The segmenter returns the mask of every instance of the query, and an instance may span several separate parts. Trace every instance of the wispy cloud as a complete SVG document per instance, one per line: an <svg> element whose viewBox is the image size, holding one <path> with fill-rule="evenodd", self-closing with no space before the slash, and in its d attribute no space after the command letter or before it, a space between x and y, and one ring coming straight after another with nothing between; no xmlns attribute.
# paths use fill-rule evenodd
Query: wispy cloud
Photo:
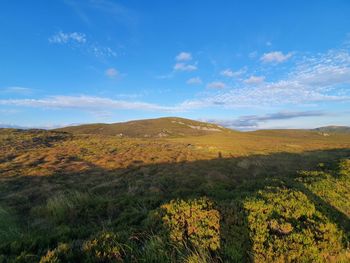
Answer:
<svg viewBox="0 0 350 263"><path fill-rule="evenodd" d="M197 70L197 66L196 65L181 63L177 63L175 64L173 69L176 71L186 71L188 72Z"/></svg>
<svg viewBox="0 0 350 263"><path fill-rule="evenodd" d="M84 33L76 32L65 33L61 31L60 31L48 38L50 43L62 44L71 43L76 43L81 44L86 43L86 36Z"/></svg>
<svg viewBox="0 0 350 263"><path fill-rule="evenodd" d="M138 17L137 13L133 10L121 4L114 1L107 0L89 1L64 0L64 2L75 11L78 17L85 23L90 26L98 23L95 14L100 12L104 16L108 16L109 19L121 25L128 26L126 27L134 26L138 24Z"/></svg>
<svg viewBox="0 0 350 263"><path fill-rule="evenodd" d="M192 60L192 56L191 53L187 52L181 52L176 56L175 60L176 58L176 61L188 61Z"/></svg>
<svg viewBox="0 0 350 263"><path fill-rule="evenodd" d="M311 56L305 56L297 62L296 66L283 78L272 82L266 81L262 76L252 76L244 81L240 86L224 90L203 95L201 98L194 99L184 102L187 106L195 108L216 107L232 108L237 107L254 107L258 105L260 107L286 105L316 105L326 102L350 102L350 90L347 88L350 83L350 54L348 50L330 50L328 52Z"/></svg>
<svg viewBox="0 0 350 263"><path fill-rule="evenodd" d="M0 113L8 115L11 114L15 114L20 112L22 112L16 109L0 109Z"/></svg>
<svg viewBox="0 0 350 263"><path fill-rule="evenodd" d="M247 84L260 84L264 82L265 78L264 76L251 76L247 79L243 81Z"/></svg>
<svg viewBox="0 0 350 263"><path fill-rule="evenodd" d="M232 86L227 85L223 82L217 81L210 82L207 86L209 89L193 98L191 98L175 105L165 106L147 102L115 100L108 98L89 96L56 96L39 99L4 99L0 100L0 105L26 106L31 107L54 108L96 109L100 110L113 109L151 110L156 111L173 112L188 111L205 108L216 107L227 109L242 107L269 107L282 106L287 107L295 105L301 106L310 105L318 105L325 102L350 102L350 92L349 88L350 80L350 54L348 50L331 50L327 52L311 56L305 56L298 60L296 64L283 78L272 81L267 81L261 76L251 76L247 79L240 82L236 85ZM191 82L198 82L198 80L191 80Z"/></svg>
<svg viewBox="0 0 350 263"><path fill-rule="evenodd" d="M60 31L48 38L49 42L53 44L67 45L73 48L78 46L79 47L91 54L92 54L97 57L115 57L118 55L117 54L112 48L103 46L88 39L86 35L84 33L78 32L66 32Z"/></svg>
<svg viewBox="0 0 350 263"><path fill-rule="evenodd" d="M254 129L259 128L259 124L262 123L274 120L282 120L298 118L305 117L315 117L326 116L327 113L320 111L312 111L290 112L287 111L283 112L279 112L270 114L262 115L254 115L242 116L238 118L234 119L210 119L206 121L218 124L227 127L245 130Z"/></svg>
<svg viewBox="0 0 350 263"><path fill-rule="evenodd" d="M298 63L296 69L290 73L290 78L298 81L301 85L305 85L317 88L331 87L341 84L350 84L350 53L346 50L331 50L325 54L309 57L304 57L304 59Z"/></svg>
<svg viewBox="0 0 350 263"><path fill-rule="evenodd" d="M226 87L226 84L222 82L218 81L213 81L215 82L211 82L207 84L207 88L216 89L222 89Z"/></svg>
<svg viewBox="0 0 350 263"><path fill-rule="evenodd" d="M161 111L168 112L177 111L181 109L174 107L168 107L150 103L140 102L134 102L119 100L114 100L109 98L89 96L52 96L41 99L4 99L0 100L0 105L7 105L29 107L34 107L54 109L76 109L92 111L99 111L108 109L135 110Z"/></svg>
<svg viewBox="0 0 350 263"><path fill-rule="evenodd" d="M94 44L89 47L88 46L88 51L97 57L117 57L117 53L112 49L109 47L105 47L99 46Z"/></svg>
<svg viewBox="0 0 350 263"><path fill-rule="evenodd" d="M251 60L252 59L254 58L258 55L257 51L253 51L249 53L248 56Z"/></svg>
<svg viewBox="0 0 350 263"><path fill-rule="evenodd" d="M245 73L247 69L245 68L243 68L237 71L234 71L228 68L229 69L226 69L220 72L220 75L231 78L233 77L237 77L240 76Z"/></svg>
<svg viewBox="0 0 350 263"><path fill-rule="evenodd" d="M119 71L114 68L109 68L105 71L105 75L109 77L110 78L114 78L118 76L119 76L120 72L119 74Z"/></svg>
<svg viewBox="0 0 350 263"><path fill-rule="evenodd" d="M170 79L174 77L174 72L171 72L171 73L160 75L158 75L154 78L159 79Z"/></svg>
<svg viewBox="0 0 350 263"><path fill-rule="evenodd" d="M202 84L202 81L200 77L196 77L188 79L186 83L190 85L195 85Z"/></svg>
<svg viewBox="0 0 350 263"><path fill-rule="evenodd" d="M264 53L260 59L262 62L267 63L281 63L286 61L290 58L292 57L292 53L283 54L281 51L272 51L274 52Z"/></svg>
<svg viewBox="0 0 350 263"><path fill-rule="evenodd" d="M188 62L192 60L192 56L191 53L187 52L180 52L175 58L176 62L177 61L173 67L173 70L176 71L185 71L189 72L197 70L197 65L192 63L191 65L190 63Z"/></svg>
<svg viewBox="0 0 350 263"><path fill-rule="evenodd" d="M25 87L15 86L11 86L13 87L9 87L1 89L0 88L0 92L6 93L10 93L24 95L28 95L32 93L33 91L32 89Z"/></svg>
<svg viewBox="0 0 350 263"><path fill-rule="evenodd" d="M230 69L226 69L222 71L221 70L220 75L227 77L234 77L234 72Z"/></svg>

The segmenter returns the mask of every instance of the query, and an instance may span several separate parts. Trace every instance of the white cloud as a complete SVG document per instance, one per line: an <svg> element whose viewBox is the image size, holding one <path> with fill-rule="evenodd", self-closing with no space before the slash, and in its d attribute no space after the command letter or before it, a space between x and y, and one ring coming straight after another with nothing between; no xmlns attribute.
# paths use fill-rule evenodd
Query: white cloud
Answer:
<svg viewBox="0 0 350 263"><path fill-rule="evenodd" d="M227 77L234 77L234 72L230 69L226 69L222 71L221 70L220 74Z"/></svg>
<svg viewBox="0 0 350 263"><path fill-rule="evenodd" d="M290 78L295 79L304 85L316 87L320 88L325 87L332 86L340 84L350 84L350 55L348 51L344 50L336 51L337 50L332 50L328 52L328 53L314 57L306 57L303 61L299 62L295 71L290 73Z"/></svg>
<svg viewBox="0 0 350 263"><path fill-rule="evenodd" d="M243 81L247 84L260 84L264 82L265 78L264 76L251 76L247 79Z"/></svg>
<svg viewBox="0 0 350 263"><path fill-rule="evenodd" d="M65 32L60 31L52 36L47 40L51 43L56 44L65 44L71 47L76 47L78 44L81 49L82 49L91 54L92 54L97 57L115 57L118 55L117 54L112 48L99 45L99 44L87 39L86 35L84 33L76 32L65 33Z"/></svg>
<svg viewBox="0 0 350 263"><path fill-rule="evenodd" d="M207 122L214 123L227 127L239 129L244 130L248 130L255 129L259 128L259 124L271 121L280 120L292 119L296 118L315 117L326 116L327 114L321 111L306 111L296 112L284 111L270 114L260 115L253 115L241 116L237 118L233 119L212 119L206 120Z"/></svg>
<svg viewBox="0 0 350 263"><path fill-rule="evenodd" d="M106 76L108 76L110 78L114 78L118 76L119 74L119 72L114 68L110 68L105 71Z"/></svg>
<svg viewBox="0 0 350 263"><path fill-rule="evenodd" d="M234 108L241 107L266 107L285 105L318 105L325 102L333 102L346 103L350 102L350 92L349 88L350 82L350 54L348 50L331 50L325 53L312 56L306 56L297 62L296 66L292 68L285 78L271 82L265 81L263 77L252 76L243 82L243 86L207 93L200 98L185 101L182 106L188 109L194 109L212 107Z"/></svg>
<svg viewBox="0 0 350 263"><path fill-rule="evenodd" d="M65 33L61 31L59 31L59 32L55 34L48 39L50 43L63 44L71 42L72 43L84 44L87 41L86 36L84 33L77 32Z"/></svg>
<svg viewBox="0 0 350 263"><path fill-rule="evenodd" d="M259 59L263 62L266 63L281 63L286 61L290 58L292 57L292 53L283 54L282 52L278 51L272 51L274 52L264 53L263 56Z"/></svg>
<svg viewBox="0 0 350 263"><path fill-rule="evenodd" d="M90 96L53 96L40 99L0 99L0 105L6 105L30 107L34 107L54 109L77 109L91 111L96 111L100 112L107 109L110 110L114 109L129 110L137 110L160 111L168 112L177 111L181 111L181 109L177 107L171 107L163 106L155 104L142 102L134 102L119 100L114 100L109 98Z"/></svg>
<svg viewBox="0 0 350 263"><path fill-rule="evenodd" d="M197 70L197 65L195 64L189 64L189 61L192 60L192 56L191 53L185 52L180 52L175 58L175 60L178 62L174 65L173 70L176 71L186 71L188 72Z"/></svg>
<svg viewBox="0 0 350 263"><path fill-rule="evenodd" d="M91 53L97 57L116 57L117 55L117 53L109 47L104 47L95 45L91 45L88 49L90 52Z"/></svg>
<svg viewBox="0 0 350 263"><path fill-rule="evenodd" d="M178 54L175 59L178 61L188 61L192 60L192 56L191 53L186 52L182 52Z"/></svg>
<svg viewBox="0 0 350 263"><path fill-rule="evenodd" d="M73 108L95 110L124 109L147 110L170 112L184 111L212 107L219 107L227 109L241 107L273 107L282 105L286 107L312 105L316 106L326 102L339 103L350 103L350 50L330 50L330 51L312 56L305 56L297 61L296 66L289 69L289 73L284 77L274 81L267 81L261 76L252 76L241 83L241 86L227 87L223 82L217 81L208 84L207 87L215 89L208 89L195 98L186 100L179 104L175 105L166 106L144 102L133 101L115 100L101 97L85 96L57 96L40 99L4 99L0 100L0 105L21 106L49 108Z"/></svg>
<svg viewBox="0 0 350 263"><path fill-rule="evenodd" d="M222 82L218 81L215 81L207 84L207 88L220 89L222 89L226 87L226 84Z"/></svg>
<svg viewBox="0 0 350 263"><path fill-rule="evenodd" d="M174 73L172 72L170 73L156 76L155 78L160 79L170 79L174 77Z"/></svg>
<svg viewBox="0 0 350 263"><path fill-rule="evenodd" d="M174 66L174 70L177 71L186 71L188 72L197 70L197 66L195 65L188 64L182 63L176 63Z"/></svg>
<svg viewBox="0 0 350 263"><path fill-rule="evenodd" d="M191 85L202 84L202 81L200 77L196 77L188 79L186 83Z"/></svg>
<svg viewBox="0 0 350 263"><path fill-rule="evenodd" d="M33 90L29 88L17 86L11 86L13 87L9 87L2 89L0 89L1 92L8 93L13 93L17 94L26 95L31 94Z"/></svg>
<svg viewBox="0 0 350 263"><path fill-rule="evenodd" d="M233 78L231 77L237 77L245 73L246 72L246 68L243 68L237 71L232 71L232 70L228 68L229 69L226 69L220 72L220 75L227 77Z"/></svg>

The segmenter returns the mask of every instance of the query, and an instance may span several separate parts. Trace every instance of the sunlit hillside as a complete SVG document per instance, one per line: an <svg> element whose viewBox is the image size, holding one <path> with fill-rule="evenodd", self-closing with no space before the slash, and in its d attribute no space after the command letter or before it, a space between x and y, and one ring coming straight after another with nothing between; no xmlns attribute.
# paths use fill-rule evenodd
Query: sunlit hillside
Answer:
<svg viewBox="0 0 350 263"><path fill-rule="evenodd" d="M350 173L350 136L343 133L336 133L326 136L318 131L294 130L269 130L250 132L238 132L210 124L175 118L160 119L108 125L99 124L70 127L56 131L0 129L0 234L0 262L250 262L345 262L350 260L348 245L350 234Z"/></svg>

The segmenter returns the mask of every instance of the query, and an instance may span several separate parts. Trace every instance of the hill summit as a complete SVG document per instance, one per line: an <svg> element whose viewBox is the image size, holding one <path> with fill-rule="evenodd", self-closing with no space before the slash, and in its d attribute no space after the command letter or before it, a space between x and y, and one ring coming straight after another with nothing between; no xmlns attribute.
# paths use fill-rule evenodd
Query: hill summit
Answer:
<svg viewBox="0 0 350 263"><path fill-rule="evenodd" d="M56 130L77 134L89 134L112 135L123 137L149 137L153 138L170 137L196 136L214 133L220 133L227 132L230 130L218 125L175 117L166 117L164 118L138 120L119 123L107 124L100 123L92 124L87 124L75 126L71 126L58 129Z"/></svg>

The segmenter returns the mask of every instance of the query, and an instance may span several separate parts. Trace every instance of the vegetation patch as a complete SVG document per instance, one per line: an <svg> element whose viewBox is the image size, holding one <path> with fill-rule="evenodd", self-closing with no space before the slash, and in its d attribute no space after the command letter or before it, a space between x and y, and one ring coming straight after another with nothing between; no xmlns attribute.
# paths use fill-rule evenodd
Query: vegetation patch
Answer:
<svg viewBox="0 0 350 263"><path fill-rule="evenodd" d="M307 262L316 262L323 261L328 257L337 254L342 249L342 239L343 233L326 217L321 212L317 211L314 204L302 192L290 189L272 188L268 188L258 192L254 197L248 199L243 203L248 215L248 222L252 247L252 254L255 262L292 262L296 261Z"/></svg>
<svg viewBox="0 0 350 263"><path fill-rule="evenodd" d="M192 245L197 248L208 249L215 251L220 247L220 215L218 211L214 209L212 201L206 198L197 199L188 201L180 200L174 200L167 204L162 205L162 209L165 209L165 214L162 219L164 223L169 229L171 239L176 242Z"/></svg>

